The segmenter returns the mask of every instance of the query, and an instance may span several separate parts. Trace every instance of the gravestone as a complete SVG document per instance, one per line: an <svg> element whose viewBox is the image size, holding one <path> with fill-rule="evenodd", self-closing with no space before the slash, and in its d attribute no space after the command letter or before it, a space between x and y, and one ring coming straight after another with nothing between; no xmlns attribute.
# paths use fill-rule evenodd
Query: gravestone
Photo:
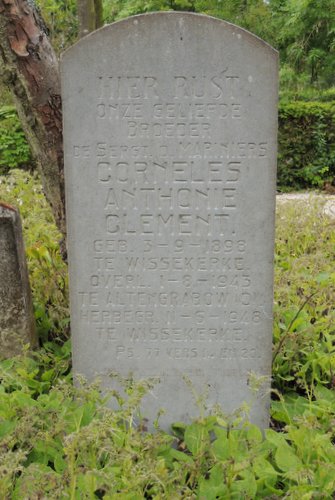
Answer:
<svg viewBox="0 0 335 500"><path fill-rule="evenodd" d="M16 355L22 352L22 348L28 343L32 347L37 346L37 340L33 312L31 294L28 277L20 217L18 211L14 208L4 203L0 203L0 253L1 257L0 262L0 358L8 358Z"/></svg>
<svg viewBox="0 0 335 500"><path fill-rule="evenodd" d="M208 410L219 403L225 412L232 412L244 402L250 404L252 421L262 426L268 423L269 385L271 365L277 110L277 52L259 38L231 24L201 15L170 12L136 16L105 27L86 37L65 53L62 60L66 192L74 371L92 379L99 375L106 386L112 383L108 374L114 372L137 379L158 378L159 382L143 400L142 415L152 421L161 407L167 411L159 421L165 429L174 421L186 421L199 414L192 392L205 397Z"/></svg>

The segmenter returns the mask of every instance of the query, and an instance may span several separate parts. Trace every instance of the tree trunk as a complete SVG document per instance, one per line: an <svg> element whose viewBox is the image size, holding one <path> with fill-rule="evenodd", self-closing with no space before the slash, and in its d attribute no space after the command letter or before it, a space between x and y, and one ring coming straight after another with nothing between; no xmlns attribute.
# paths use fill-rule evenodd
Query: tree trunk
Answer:
<svg viewBox="0 0 335 500"><path fill-rule="evenodd" d="M66 236L64 186L62 119L59 68L57 58L48 38L46 28L38 10L35 5L33 0L0 0L0 79L11 90L20 120L40 172L44 191L47 199L50 204L58 227L64 237L61 247L63 258L66 254L65 246ZM84 35L102 26L102 0L78 0L78 13L80 24L80 34Z"/></svg>
<svg viewBox="0 0 335 500"><path fill-rule="evenodd" d="M103 22L103 15L102 0L77 0L78 13L79 25L79 36L80 38L97 29L102 26Z"/></svg>
<svg viewBox="0 0 335 500"><path fill-rule="evenodd" d="M103 7L102 0L94 0L95 6L95 11L96 23L95 29L97 29L103 26Z"/></svg>
<svg viewBox="0 0 335 500"><path fill-rule="evenodd" d="M66 234L65 217L63 159L62 120L59 70L57 58L51 46L46 33L46 29L37 9L31 0L0 0L0 59L1 79L11 90L21 122L41 174L44 192L52 208L56 223L65 238ZM64 244L61 253L66 253Z"/></svg>

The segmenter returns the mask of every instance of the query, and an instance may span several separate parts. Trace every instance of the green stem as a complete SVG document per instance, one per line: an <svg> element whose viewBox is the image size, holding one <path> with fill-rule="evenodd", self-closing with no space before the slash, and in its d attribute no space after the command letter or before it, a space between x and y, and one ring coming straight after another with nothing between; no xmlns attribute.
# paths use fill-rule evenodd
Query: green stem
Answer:
<svg viewBox="0 0 335 500"><path fill-rule="evenodd" d="M315 296L317 292L313 293L307 297L291 321L285 332L282 336L274 353L272 362L273 364L282 347L286 339L290 333L291 328L294 323L304 308L313 296Z"/></svg>

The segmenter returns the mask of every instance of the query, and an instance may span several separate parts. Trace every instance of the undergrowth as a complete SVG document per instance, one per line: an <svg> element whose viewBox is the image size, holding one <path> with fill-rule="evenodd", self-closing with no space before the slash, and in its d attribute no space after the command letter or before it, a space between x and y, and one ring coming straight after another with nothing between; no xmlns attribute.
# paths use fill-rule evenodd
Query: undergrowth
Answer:
<svg viewBox="0 0 335 500"><path fill-rule="evenodd" d="M32 156L23 131L17 116L15 109L11 106L0 106L0 173L8 172L12 168L25 168L33 163Z"/></svg>
<svg viewBox="0 0 335 500"><path fill-rule="evenodd" d="M154 433L143 432L140 427L135 428L131 425L144 391L144 383L125 388L128 395L118 411L108 409L105 404L114 394L102 396L97 385L75 388L71 383L69 367L70 350L66 342L61 348L48 344L37 353L5 361L0 364L0 486L1 498L28 499L50 498L91 499L101 498L110 499L166 499L183 498L187 499L266 498L331 498L335 490L335 452L334 443L335 393L321 385L315 386L308 398L296 395L278 396L272 407L273 421L286 426L280 432L273 429L266 430L264 436L258 427L242 422L243 415L232 420L219 412L193 421L190 425L176 425L171 435L158 430Z"/></svg>
<svg viewBox="0 0 335 500"><path fill-rule="evenodd" d="M68 284L67 269L61 257L59 250L59 243L62 238L55 225L51 211L42 191L42 188L36 174L31 175L27 172L20 170L12 170L7 176L0 176L0 200L10 204L19 209L22 219L22 224L28 265L38 331L39 336L43 342L53 339L62 341L67 340L69 333Z"/></svg>
<svg viewBox="0 0 335 500"><path fill-rule="evenodd" d="M274 346L273 375L275 387L283 391L295 390L304 395L313 390L315 385L322 384L329 388L333 388L335 381L335 273L334 265L335 257L335 220L323 215L323 202L311 199L305 203L297 201L279 206L277 212L275 265Z"/></svg>
<svg viewBox="0 0 335 500"><path fill-rule="evenodd" d="M278 206L275 266L275 299L272 421L271 426L264 434L255 426L246 421L244 408L233 417L229 417L219 410L206 417L198 417L190 425L174 424L170 435L158 429L153 433L143 432L143 426L132 426L141 399L150 386L150 382L128 383L124 388L126 397L121 398L117 393L101 394L98 384L73 387L71 371L71 351L68 336L67 282L65 269L58 252L59 234L54 226L37 179L23 172L13 171L10 176L1 178L0 198L19 207L21 211L36 315L44 348L0 362L0 498L9 499L176 499L220 499L285 498L296 499L333 498L335 493L335 354L334 350L335 328L335 273L333 264L335 255L335 222L324 216L319 202L286 204ZM106 403L117 398L120 410L111 410Z"/></svg>

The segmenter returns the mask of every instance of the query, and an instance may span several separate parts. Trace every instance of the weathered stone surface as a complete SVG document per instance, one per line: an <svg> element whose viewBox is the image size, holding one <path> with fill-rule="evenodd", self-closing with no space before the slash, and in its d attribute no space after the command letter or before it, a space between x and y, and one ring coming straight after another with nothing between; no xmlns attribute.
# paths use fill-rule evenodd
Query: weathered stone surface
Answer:
<svg viewBox="0 0 335 500"><path fill-rule="evenodd" d="M160 421L163 426L199 414L187 380L198 394L206 394L208 409L218 403L229 413L245 401L252 406L252 421L267 426L272 334L272 301L277 112L277 53L260 39L229 23L194 14L169 12L138 16L108 26L86 37L64 55L62 65L62 87L64 112L65 154L72 327L75 371L91 378L99 374L107 385L111 383L107 375L114 370L127 377L131 372L135 378L159 377L160 381L143 402L143 413L151 422L161 406L167 411ZM265 381L257 393L253 391L254 379Z"/></svg>
<svg viewBox="0 0 335 500"><path fill-rule="evenodd" d="M1 257L0 262L0 358L7 358L19 354L22 350L23 346L29 343L33 347L37 345L37 340L32 306L31 293L29 285L22 235L22 231L20 217L18 211L14 208L8 205L0 203L0 253Z"/></svg>

